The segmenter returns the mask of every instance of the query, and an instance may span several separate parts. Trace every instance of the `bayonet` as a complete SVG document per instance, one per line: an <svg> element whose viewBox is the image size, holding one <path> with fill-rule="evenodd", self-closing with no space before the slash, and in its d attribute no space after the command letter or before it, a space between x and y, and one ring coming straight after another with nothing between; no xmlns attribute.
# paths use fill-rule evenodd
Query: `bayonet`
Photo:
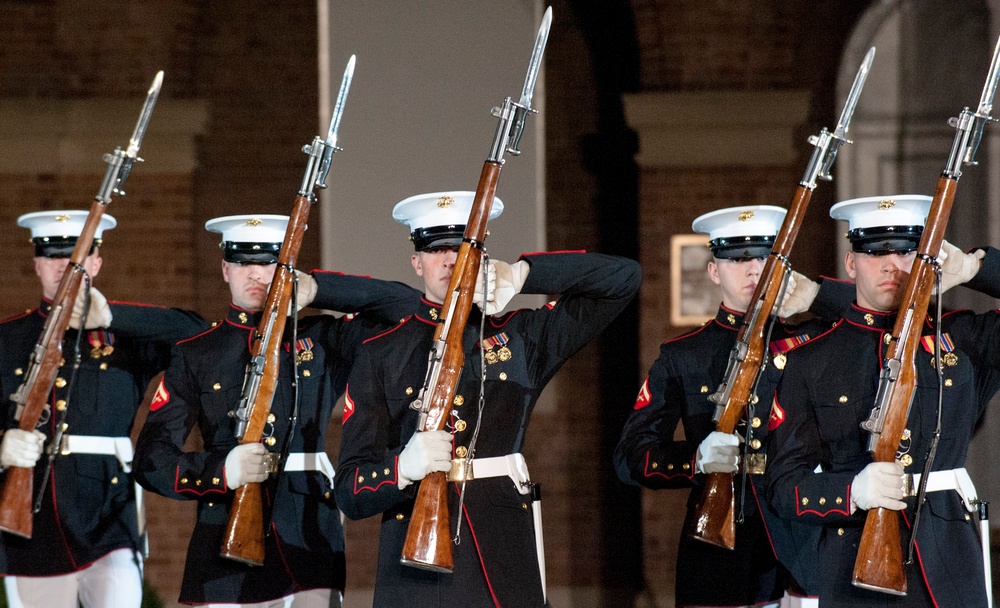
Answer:
<svg viewBox="0 0 1000 608"><path fill-rule="evenodd" d="M345 68L336 102L332 114L331 120L325 140L316 136L311 144L304 146L303 151L311 157L299 191L299 195L314 197L314 188L323 189L327 188L326 180L331 166L332 155L341 149L337 144L338 131L344 108L355 70L356 56L352 54Z"/></svg>
<svg viewBox="0 0 1000 608"><path fill-rule="evenodd" d="M104 154L103 159L109 165L99 191L95 199L106 205L110 203L112 194L124 195L124 185L129 175L134 162L143 162L138 153L162 85L164 72L162 70L157 73L149 90L137 123L130 139L127 150L123 151L120 147L116 147L114 152Z"/></svg>
<svg viewBox="0 0 1000 608"><path fill-rule="evenodd" d="M871 47L860 65L833 134L824 127L819 135L810 137L808 141L816 147L800 184L810 189L815 189L817 179L832 180L830 172L840 146L845 143L851 143L846 137L850 122L861 94L875 54L875 47Z"/></svg>
<svg viewBox="0 0 1000 608"><path fill-rule="evenodd" d="M502 108L494 108L493 114L501 118L500 127L507 127L504 131L498 130L497 137L490 155L490 159L501 163L504 150L514 156L520 155L519 142L524 130L526 115L538 112L530 107L538 75L540 71L545 48L550 30L552 15L552 10L549 6L544 14L537 34L523 87L518 102L514 103L510 98L506 98Z"/></svg>
<svg viewBox="0 0 1000 608"><path fill-rule="evenodd" d="M960 177L962 164L978 165L975 158L983 133L986 124L993 120L991 113L994 98L1000 74L1000 41L998 39L976 113L971 112L968 108L964 108L959 117L950 119L948 124L964 135L955 139L944 174L956 179Z"/></svg>

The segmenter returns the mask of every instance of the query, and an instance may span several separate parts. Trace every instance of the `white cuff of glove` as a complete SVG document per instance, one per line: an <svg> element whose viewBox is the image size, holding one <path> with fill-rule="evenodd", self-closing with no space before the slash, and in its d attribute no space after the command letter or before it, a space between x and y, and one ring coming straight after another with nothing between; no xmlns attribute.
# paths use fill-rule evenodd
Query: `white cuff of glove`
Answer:
<svg viewBox="0 0 1000 608"><path fill-rule="evenodd" d="M112 320L112 314L107 299L95 288L91 287L89 291L90 300L84 329L94 329L104 327L110 327ZM83 312L84 303L87 293L85 289L79 289L69 324L70 328L80 329L80 322Z"/></svg>
<svg viewBox="0 0 1000 608"><path fill-rule="evenodd" d="M985 256L985 251L978 249L970 253L965 253L947 241L943 241L938 258L942 273L941 280L941 294L956 286L968 282L978 273L982 260Z"/></svg>
<svg viewBox="0 0 1000 608"><path fill-rule="evenodd" d="M45 439L45 435L36 429L30 432L17 428L6 430L0 443L0 467L4 468L15 467L29 468L34 466L41 457Z"/></svg>
<svg viewBox="0 0 1000 608"><path fill-rule="evenodd" d="M784 298L779 308L778 317L787 318L799 313L809 310L819 291L819 284L798 272L792 271L787 284Z"/></svg>
<svg viewBox="0 0 1000 608"><path fill-rule="evenodd" d="M474 301L486 315L498 314L504 309L513 297L519 293L530 271L530 264L523 260L512 264L497 260L483 260L477 280ZM483 272L486 272L486 296L484 305L483 290Z"/></svg>
<svg viewBox="0 0 1000 608"><path fill-rule="evenodd" d="M440 431L426 431L414 433L399 456L398 463L398 488L402 489L414 482L422 479L431 472L447 472L451 469L452 435L446 431Z"/></svg>
<svg viewBox="0 0 1000 608"><path fill-rule="evenodd" d="M855 508L866 510L879 507L897 511L905 508L903 485L903 478L904 470L902 464L895 462L872 462L856 475L851 485L851 492L852 514Z"/></svg>
<svg viewBox="0 0 1000 608"><path fill-rule="evenodd" d="M738 470L739 456L739 439L736 435L713 431L702 441L697 450L695 461L695 469L697 473L734 473Z"/></svg>
<svg viewBox="0 0 1000 608"><path fill-rule="evenodd" d="M248 443L239 445L231 450L227 455L224 466L224 477L228 488L234 490L249 483L259 483L266 480L269 473L266 458L267 450L261 443Z"/></svg>
<svg viewBox="0 0 1000 608"><path fill-rule="evenodd" d="M318 290L318 285L315 279L311 274L296 270L294 271L298 279L298 290L296 302L297 304L297 311L300 311L311 304L315 298Z"/></svg>

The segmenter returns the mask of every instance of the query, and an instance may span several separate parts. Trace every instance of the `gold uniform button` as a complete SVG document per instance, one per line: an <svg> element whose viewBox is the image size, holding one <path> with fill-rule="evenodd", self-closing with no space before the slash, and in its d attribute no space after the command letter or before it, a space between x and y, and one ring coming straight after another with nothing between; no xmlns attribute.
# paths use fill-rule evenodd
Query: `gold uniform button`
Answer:
<svg viewBox="0 0 1000 608"><path fill-rule="evenodd" d="M908 454L904 454L900 460L904 467L908 467L912 464L913 460L912 456Z"/></svg>
<svg viewBox="0 0 1000 608"><path fill-rule="evenodd" d="M783 354L779 354L774 357L774 364L775 368L779 370L783 370L786 364L786 356Z"/></svg>
<svg viewBox="0 0 1000 608"><path fill-rule="evenodd" d="M307 369L302 371L302 376L305 377L310 377L311 375L311 374L310 370Z"/></svg>
<svg viewBox="0 0 1000 608"><path fill-rule="evenodd" d="M883 337L883 342L887 345L891 342L892 338L891 334L889 333L885 333Z"/></svg>
<svg viewBox="0 0 1000 608"><path fill-rule="evenodd" d="M761 447L761 441L758 439L752 439L750 443L750 447L755 450L759 450Z"/></svg>
<svg viewBox="0 0 1000 608"><path fill-rule="evenodd" d="M689 463L685 463L682 465L682 469L686 471L687 470L689 470L691 465Z"/></svg>
<svg viewBox="0 0 1000 608"><path fill-rule="evenodd" d="M359 476L358 479L358 483L363 483L365 480L364 476Z"/></svg>
<svg viewBox="0 0 1000 608"><path fill-rule="evenodd" d="M267 422L272 424L276 421L276 417L273 413L269 413L267 417Z"/></svg>
<svg viewBox="0 0 1000 608"><path fill-rule="evenodd" d="M119 477L115 476L110 480L111 484L118 484L118 478Z"/></svg>
<svg viewBox="0 0 1000 608"><path fill-rule="evenodd" d="M809 502L809 500L806 496L801 499L801 503L803 506L807 506Z"/></svg>
<svg viewBox="0 0 1000 608"><path fill-rule="evenodd" d="M67 383L65 379L61 377L57 377L55 380L55 386L58 388L63 388L65 387Z"/></svg>
<svg viewBox="0 0 1000 608"><path fill-rule="evenodd" d="M265 442L268 446L272 446L272 447L276 444L276 440L277 441L275 437L271 436L266 438Z"/></svg>
<svg viewBox="0 0 1000 608"><path fill-rule="evenodd" d="M964 516L967 522L971 520L971 518L969 514L965 514Z"/></svg>
<svg viewBox="0 0 1000 608"><path fill-rule="evenodd" d="M839 402L843 404L848 402L848 397L845 395L841 395L839 399Z"/></svg>
<svg viewBox="0 0 1000 608"><path fill-rule="evenodd" d="M99 365L99 369L102 370L107 370L108 368L108 366L106 362L101 362Z"/></svg>
<svg viewBox="0 0 1000 608"><path fill-rule="evenodd" d="M415 390L411 387L407 387L405 390L405 394L407 395L411 395L414 391Z"/></svg>
<svg viewBox="0 0 1000 608"><path fill-rule="evenodd" d="M188 478L184 477L185 478L181 478L180 483L183 484L187 484L188 482Z"/></svg>
<svg viewBox="0 0 1000 608"><path fill-rule="evenodd" d="M758 417L754 417L751 422L752 429L753 428L759 428L762 424L762 420Z"/></svg>
<svg viewBox="0 0 1000 608"><path fill-rule="evenodd" d="M460 458L464 458L467 456L468 452L467 448L464 446L458 446L455 451L456 455Z"/></svg>
<svg viewBox="0 0 1000 608"><path fill-rule="evenodd" d="M837 497L835 501L836 504L839 505L843 503L843 498L841 497Z"/></svg>
<svg viewBox="0 0 1000 608"><path fill-rule="evenodd" d="M195 485L200 487L202 485L202 481L200 479L196 479L198 480L195 480Z"/></svg>
<svg viewBox="0 0 1000 608"><path fill-rule="evenodd" d="M759 398L757 394L753 395L751 403L755 405L759 402Z"/></svg>
<svg viewBox="0 0 1000 608"><path fill-rule="evenodd" d="M383 472L384 475L389 475L391 471L390 470L389 468L385 468Z"/></svg>
<svg viewBox="0 0 1000 608"><path fill-rule="evenodd" d="M328 491L324 493L324 498L326 499L330 499L331 493Z"/></svg>
<svg viewBox="0 0 1000 608"><path fill-rule="evenodd" d="M378 474L378 472L377 471L373 471L371 475L371 476L373 480L377 478Z"/></svg>
<svg viewBox="0 0 1000 608"><path fill-rule="evenodd" d="M499 379L501 380L505 380L507 379L507 375L505 372L501 372L499 375Z"/></svg>
<svg viewBox="0 0 1000 608"><path fill-rule="evenodd" d="M454 398L453 402L455 406L462 406L464 403L464 397L461 395L456 395Z"/></svg>
<svg viewBox="0 0 1000 608"><path fill-rule="evenodd" d="M708 393L709 389L708 386L704 385L700 388L700 392L703 394Z"/></svg>
<svg viewBox="0 0 1000 608"><path fill-rule="evenodd" d="M838 528L837 533L839 536L843 536L845 532L846 531L842 528Z"/></svg>
<svg viewBox="0 0 1000 608"><path fill-rule="evenodd" d="M521 507L523 510L527 510L528 509L528 505L525 503L521 503Z"/></svg>
<svg viewBox="0 0 1000 608"><path fill-rule="evenodd" d="M221 390L221 384L219 383L215 383L212 388L216 391Z"/></svg>
<svg viewBox="0 0 1000 608"><path fill-rule="evenodd" d="M219 485L221 481L220 478L216 477L213 477L212 481L213 485Z"/></svg>
<svg viewBox="0 0 1000 608"><path fill-rule="evenodd" d="M945 380L944 385L947 387L951 387L953 384L953 380L949 378Z"/></svg>
<svg viewBox="0 0 1000 608"><path fill-rule="evenodd" d="M66 362L65 358L61 358L60 360L59 367L63 367L64 366Z"/></svg>
<svg viewBox="0 0 1000 608"><path fill-rule="evenodd" d="M465 430L467 427L467 423L463 420L458 420L455 425L455 429L457 432L461 432Z"/></svg>
<svg viewBox="0 0 1000 608"><path fill-rule="evenodd" d="M17 376L23 375L23 373L24 373L22 368L17 368L14 370L14 374Z"/></svg>
<svg viewBox="0 0 1000 608"><path fill-rule="evenodd" d="M211 327L215 327L219 324L218 323L217 321L213 321L211 324Z"/></svg>
<svg viewBox="0 0 1000 608"><path fill-rule="evenodd" d="M667 470L670 471L671 471L674 469L674 465L671 463L670 462L667 466Z"/></svg>
<svg viewBox="0 0 1000 608"><path fill-rule="evenodd" d="M207 503L207 506L210 507L214 507L214 502L211 502Z"/></svg>
<svg viewBox="0 0 1000 608"><path fill-rule="evenodd" d="M821 497L818 502L819 502L820 505L824 505L826 504L826 500L825 497Z"/></svg>
<svg viewBox="0 0 1000 608"><path fill-rule="evenodd" d="M397 521L401 521L405 518L404 517L402 513L397 513L395 517L395 518Z"/></svg>
<svg viewBox="0 0 1000 608"><path fill-rule="evenodd" d="M56 403L56 407L58 411L65 411L67 407L67 402L64 400L57 400Z"/></svg>
<svg viewBox="0 0 1000 608"><path fill-rule="evenodd" d="M654 462L651 463L651 468L655 470L656 469L658 468L658 463L654 461Z"/></svg>

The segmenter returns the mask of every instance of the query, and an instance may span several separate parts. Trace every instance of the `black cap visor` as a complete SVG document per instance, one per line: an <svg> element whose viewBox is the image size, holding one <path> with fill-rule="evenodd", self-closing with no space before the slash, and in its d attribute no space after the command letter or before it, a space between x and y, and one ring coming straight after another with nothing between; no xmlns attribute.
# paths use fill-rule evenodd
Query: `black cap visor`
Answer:
<svg viewBox="0 0 1000 608"><path fill-rule="evenodd" d="M52 236L50 237L40 237L32 239L35 251L35 257L56 258L71 258L79 237L73 236ZM94 239L91 247L88 253L88 256L93 254L98 246L102 243L102 239Z"/></svg>
<svg viewBox="0 0 1000 608"><path fill-rule="evenodd" d="M410 237L414 244L415 251L423 251L431 249L450 247L458 247L462 242L466 225L443 225L416 229L412 232Z"/></svg>
<svg viewBox="0 0 1000 608"><path fill-rule="evenodd" d="M224 255L223 259L227 262L245 265L255 264L260 265L268 265L277 263L280 250L282 243L265 243L231 242L222 242Z"/></svg>
<svg viewBox="0 0 1000 608"><path fill-rule="evenodd" d="M873 255L898 253L903 254L914 251L918 248L923 226L887 226L885 227L859 228L850 231L847 236L851 242L853 251Z"/></svg>
<svg viewBox="0 0 1000 608"><path fill-rule="evenodd" d="M734 259L739 260L765 258L770 254L775 238L772 234L771 236L744 236L719 238L711 240L709 244L714 256L719 259Z"/></svg>

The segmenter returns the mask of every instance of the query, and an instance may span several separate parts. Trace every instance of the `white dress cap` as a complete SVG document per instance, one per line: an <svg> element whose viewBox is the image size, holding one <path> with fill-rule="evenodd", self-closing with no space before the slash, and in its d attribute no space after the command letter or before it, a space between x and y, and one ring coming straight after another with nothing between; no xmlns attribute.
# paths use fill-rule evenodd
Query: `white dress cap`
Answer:
<svg viewBox="0 0 1000 608"><path fill-rule="evenodd" d="M76 238L80 236L90 211L80 210L53 210L33 212L19 216L17 220L18 226L28 228L31 232L32 239L52 237ZM104 213L95 231L94 239L101 239L104 230L109 230L117 226L116 218Z"/></svg>
<svg viewBox="0 0 1000 608"><path fill-rule="evenodd" d="M450 191L421 194L412 196L396 204L392 213L395 222L409 226L411 232L410 237L417 251L438 247L457 246L461 243L466 223L468 221L475 195L473 191ZM495 196L490 210L489 221L501 216L504 207L503 202Z"/></svg>
<svg viewBox="0 0 1000 608"><path fill-rule="evenodd" d="M277 261L290 217L283 215L236 215L215 218L206 222L205 226L208 231L222 234L222 241L220 245L224 252L223 259L228 262L243 264L271 264Z"/></svg>
<svg viewBox="0 0 1000 608"><path fill-rule="evenodd" d="M906 194L889 196L874 196L851 199L835 204L830 210L830 215L833 219L848 221L850 230L879 227L900 226L923 226L932 200L932 196Z"/></svg>
<svg viewBox="0 0 1000 608"><path fill-rule="evenodd" d="M714 211L700 216L693 221L692 228L695 232L707 234L711 240L739 237L775 236L777 233L786 214L786 210L780 207L765 205L751 205L727 208Z"/></svg>

